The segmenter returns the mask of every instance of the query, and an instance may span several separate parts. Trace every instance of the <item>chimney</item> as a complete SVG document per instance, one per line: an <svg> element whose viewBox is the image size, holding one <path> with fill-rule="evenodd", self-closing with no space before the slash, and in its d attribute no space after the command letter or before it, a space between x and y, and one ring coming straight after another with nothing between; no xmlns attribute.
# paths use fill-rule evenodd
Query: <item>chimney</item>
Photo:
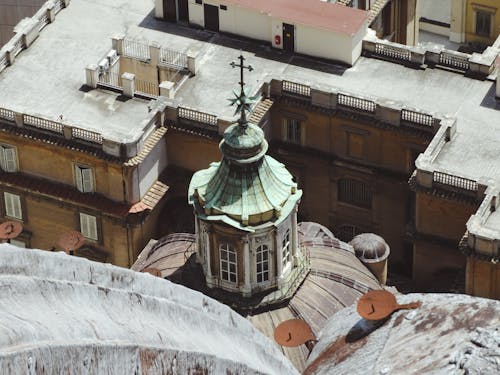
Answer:
<svg viewBox="0 0 500 375"><path fill-rule="evenodd" d="M349 244L354 248L356 257L371 271L381 284L385 285L387 278L387 263L390 252L390 248L383 238L373 233L364 233L354 237L353 239Z"/></svg>

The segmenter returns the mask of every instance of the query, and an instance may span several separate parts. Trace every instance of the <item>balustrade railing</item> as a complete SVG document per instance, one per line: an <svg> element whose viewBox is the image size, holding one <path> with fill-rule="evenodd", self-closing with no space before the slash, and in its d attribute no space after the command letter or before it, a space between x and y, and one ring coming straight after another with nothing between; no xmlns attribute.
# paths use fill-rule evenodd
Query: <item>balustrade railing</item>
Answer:
<svg viewBox="0 0 500 375"><path fill-rule="evenodd" d="M77 128L73 128L72 131L72 137L95 143L102 144L103 142L103 138L101 134L94 132L82 129Z"/></svg>
<svg viewBox="0 0 500 375"><path fill-rule="evenodd" d="M464 56L448 53L444 51L440 53L439 60L440 65L442 65L462 70L466 71L469 69L470 65L468 60L468 56L464 55Z"/></svg>
<svg viewBox="0 0 500 375"><path fill-rule="evenodd" d="M0 72L1 72L9 65L8 63L6 54L2 52L2 54L0 56Z"/></svg>
<svg viewBox="0 0 500 375"><path fill-rule="evenodd" d="M353 96L339 93L337 99L338 105L351 108L357 109L365 112L374 113L376 109L376 104L374 101Z"/></svg>
<svg viewBox="0 0 500 375"><path fill-rule="evenodd" d="M407 49L403 47L399 47L387 44L377 43L375 45L375 54L392 58L405 61L411 61L411 52Z"/></svg>
<svg viewBox="0 0 500 375"><path fill-rule="evenodd" d="M311 95L311 90L309 86L302 84L284 80L282 82L282 91L289 93L306 97L310 97Z"/></svg>
<svg viewBox="0 0 500 375"><path fill-rule="evenodd" d="M415 124L428 126L432 127L434 119L431 115L406 109L402 109L401 112L401 120Z"/></svg>
<svg viewBox="0 0 500 375"><path fill-rule="evenodd" d="M196 122L213 126L217 126L217 116L202 112L187 108L183 107L178 107L178 111L177 115L179 119L184 119Z"/></svg>
<svg viewBox="0 0 500 375"><path fill-rule="evenodd" d="M0 118L6 119L12 121L16 120L15 119L15 115L14 112L3 108L0 108Z"/></svg>
<svg viewBox="0 0 500 375"><path fill-rule="evenodd" d="M17 38L17 39L14 44L14 49L13 47L12 53L16 56L23 50L24 46L23 40L21 34L16 34L16 37L13 38Z"/></svg>
<svg viewBox="0 0 500 375"><path fill-rule="evenodd" d="M478 184L476 181L469 179L441 172L433 172L433 181L440 184L446 185L473 192L476 192L478 189Z"/></svg>
<svg viewBox="0 0 500 375"><path fill-rule="evenodd" d="M39 128L51 131L62 134L63 132L63 125L60 123L45 119L29 115L24 115L24 123Z"/></svg>
<svg viewBox="0 0 500 375"><path fill-rule="evenodd" d="M54 5L53 10L56 15L64 6L64 0L57 0Z"/></svg>
<svg viewBox="0 0 500 375"><path fill-rule="evenodd" d="M38 22L38 29L39 31L43 29L46 25L50 23L49 14L48 16L46 10L40 18Z"/></svg>

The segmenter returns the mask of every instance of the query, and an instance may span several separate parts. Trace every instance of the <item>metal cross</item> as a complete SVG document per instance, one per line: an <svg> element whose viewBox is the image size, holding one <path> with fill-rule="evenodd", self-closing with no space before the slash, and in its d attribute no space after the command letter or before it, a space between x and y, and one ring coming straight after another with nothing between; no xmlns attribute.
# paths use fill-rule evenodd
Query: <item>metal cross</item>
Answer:
<svg viewBox="0 0 500 375"><path fill-rule="evenodd" d="M243 95L245 82L244 81L244 69L248 69L250 71L254 70L252 69L254 68L250 65L245 66L244 63L245 58L244 58L242 54L237 58L240 60L240 64L236 64L235 62L231 62L230 64L233 68L238 67L240 67L240 82L239 82L241 89L241 95Z"/></svg>
<svg viewBox="0 0 500 375"><path fill-rule="evenodd" d="M246 111L251 111L251 107L257 97L247 97L244 88L245 84L244 79L244 69L253 70L253 67L250 65L244 65L244 61L245 59L241 53L238 58L241 62L238 64L232 61L230 64L233 68L238 67L240 68L240 81L239 83L241 88L239 96L235 91L234 93L235 97L233 99L229 99L232 105L236 104L237 106L235 114L240 113L240 118L238 121L239 125L243 128L247 127Z"/></svg>

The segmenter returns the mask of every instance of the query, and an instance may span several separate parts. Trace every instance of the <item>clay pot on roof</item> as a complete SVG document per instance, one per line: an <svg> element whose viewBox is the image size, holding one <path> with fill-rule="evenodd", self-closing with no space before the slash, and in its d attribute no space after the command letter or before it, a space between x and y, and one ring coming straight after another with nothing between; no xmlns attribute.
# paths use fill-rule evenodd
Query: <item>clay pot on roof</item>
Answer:
<svg viewBox="0 0 500 375"><path fill-rule="evenodd" d="M355 253L358 258L377 278L381 284L385 284L387 279L387 262L390 252L390 248L383 238L373 233L364 233L354 237L350 244L354 249Z"/></svg>

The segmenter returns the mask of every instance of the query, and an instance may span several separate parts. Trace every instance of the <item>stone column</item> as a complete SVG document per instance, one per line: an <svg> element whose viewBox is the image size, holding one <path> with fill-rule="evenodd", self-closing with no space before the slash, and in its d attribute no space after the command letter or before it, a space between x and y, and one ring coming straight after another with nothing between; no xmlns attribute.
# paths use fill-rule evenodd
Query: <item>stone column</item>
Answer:
<svg viewBox="0 0 500 375"><path fill-rule="evenodd" d="M53 23L55 19L55 14L54 5L50 5L47 10L46 9L48 20L49 18L50 23Z"/></svg>
<svg viewBox="0 0 500 375"><path fill-rule="evenodd" d="M193 53L188 53L187 56L187 60L188 70L189 70L191 74L195 75L197 70L198 64L198 62L197 55Z"/></svg>
<svg viewBox="0 0 500 375"><path fill-rule="evenodd" d="M162 19L164 18L163 13L164 15L163 8L163 0L155 0L155 17L158 18Z"/></svg>
<svg viewBox="0 0 500 375"><path fill-rule="evenodd" d="M174 82L168 81L162 81L159 86L161 96L164 96L170 99L173 99L175 95L174 94Z"/></svg>
<svg viewBox="0 0 500 375"><path fill-rule="evenodd" d="M134 97L135 87L135 74L125 72L122 75L123 95L133 98Z"/></svg>
<svg viewBox="0 0 500 375"><path fill-rule="evenodd" d="M277 264L276 271L276 275L279 279L280 278L282 274L282 254L281 239L277 230L275 233L275 241L276 247L275 245L276 257L276 266Z"/></svg>
<svg viewBox="0 0 500 375"><path fill-rule="evenodd" d="M207 230L205 234L206 249L205 254L206 254L205 259L206 265L206 269L207 275L206 273L206 278L212 278L211 263L211 251L212 249L210 239L210 235Z"/></svg>
<svg viewBox="0 0 500 375"><path fill-rule="evenodd" d="M297 217L297 205L295 205L291 215L291 238L292 252L292 256L293 266L298 266L299 261L298 256L299 251L298 246L299 248L298 238Z"/></svg>
<svg viewBox="0 0 500 375"><path fill-rule="evenodd" d="M249 296L251 295L251 291L250 276L251 270L249 248L249 240L248 235L244 237L243 242L243 246L244 268L244 280L243 295L245 296Z"/></svg>
<svg viewBox="0 0 500 375"><path fill-rule="evenodd" d="M203 233L200 233L199 225L197 217L195 215L195 234L197 250L196 253L196 261L197 263L201 263L202 262L202 258L200 255L202 251L202 246L201 246L203 241L202 240Z"/></svg>
<svg viewBox="0 0 500 375"><path fill-rule="evenodd" d="M90 87L95 88L97 87L98 77L98 66L95 64L91 64L86 67L86 85Z"/></svg>
<svg viewBox="0 0 500 375"><path fill-rule="evenodd" d="M123 54L123 45L124 35L122 34L117 34L112 37L112 48L117 51L118 56Z"/></svg>
<svg viewBox="0 0 500 375"><path fill-rule="evenodd" d="M160 61L160 47L159 43L155 42L153 42L149 45L150 57L150 62L152 66L158 66Z"/></svg>

